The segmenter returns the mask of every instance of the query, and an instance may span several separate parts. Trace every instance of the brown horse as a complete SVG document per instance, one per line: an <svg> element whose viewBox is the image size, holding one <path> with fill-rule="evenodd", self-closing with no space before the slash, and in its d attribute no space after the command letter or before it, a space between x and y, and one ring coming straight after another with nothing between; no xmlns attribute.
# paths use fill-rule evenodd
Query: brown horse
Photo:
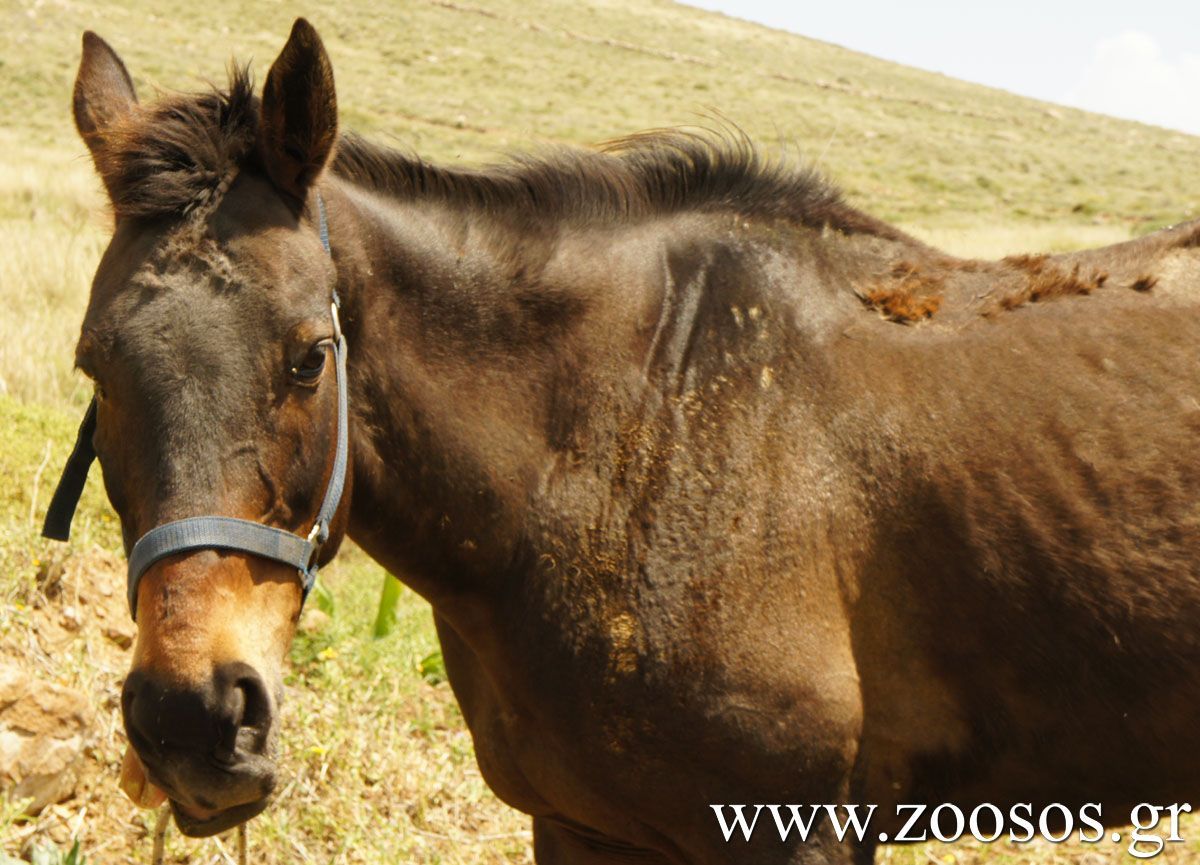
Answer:
<svg viewBox="0 0 1200 865"><path fill-rule="evenodd" d="M953 259L848 206L818 177L762 160L744 141L676 133L638 135L600 152L568 152L481 171L438 167L338 133L333 73L317 33L298 20L258 99L242 72L221 92L138 104L126 68L102 39L87 33L74 98L75 118L114 206L116 231L96 275L77 360L97 386L96 450L128 544L165 521L202 514L230 515L306 535L332 471L338 385L329 370L330 294L339 292L349 349L350 481L323 560L345 532L432 603L449 674L486 780L503 800L531 815L539 864L869 862L880 833L897 834L906 803L1101 805L1105 824L1128 823L1130 804L1200 795L1200 752L1182 746L1200 725L1200 364L1200 225L1195 223L1100 251L986 263ZM188 834L213 834L259 813L276 783L271 751L284 657L303 598L295 569L247 553L210 549L171 555L150 566L136 594L138 637L122 706L130 742ZM764 815L750 839L726 839L712 805L724 803L871 803L880 806L866 838L839 843L829 820L783 841ZM331 256L318 236L326 212Z"/></svg>

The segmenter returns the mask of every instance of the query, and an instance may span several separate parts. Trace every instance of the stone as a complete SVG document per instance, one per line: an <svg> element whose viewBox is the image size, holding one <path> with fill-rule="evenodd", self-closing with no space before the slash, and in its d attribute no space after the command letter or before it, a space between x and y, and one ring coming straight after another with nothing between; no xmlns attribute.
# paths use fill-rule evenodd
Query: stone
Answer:
<svg viewBox="0 0 1200 865"><path fill-rule="evenodd" d="M122 621L116 623L112 622L104 623L101 627L101 631L104 637L105 637L122 649L128 649L132 646L135 636L135 632L133 626Z"/></svg>
<svg viewBox="0 0 1200 865"><path fill-rule="evenodd" d="M0 788L13 800L32 799L26 810L33 815L52 803L63 801L74 792L84 751L91 733L93 716L87 697L79 690L32 677L12 664L0 664Z"/></svg>
<svg viewBox="0 0 1200 865"><path fill-rule="evenodd" d="M82 620L78 609L72 605L65 605L62 610L62 618L61 623L63 628L71 632L76 632L82 627Z"/></svg>

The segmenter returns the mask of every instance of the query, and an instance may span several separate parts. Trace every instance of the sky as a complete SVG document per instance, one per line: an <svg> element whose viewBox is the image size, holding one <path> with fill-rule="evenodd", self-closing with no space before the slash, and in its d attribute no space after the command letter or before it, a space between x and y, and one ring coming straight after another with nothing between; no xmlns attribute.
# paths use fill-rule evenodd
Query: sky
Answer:
<svg viewBox="0 0 1200 865"><path fill-rule="evenodd" d="M685 0L691 4L858 50L875 56L1024 95L1200 135L1200 0L1090 0L1006 0L1002 2L969 0L741 0Z"/></svg>

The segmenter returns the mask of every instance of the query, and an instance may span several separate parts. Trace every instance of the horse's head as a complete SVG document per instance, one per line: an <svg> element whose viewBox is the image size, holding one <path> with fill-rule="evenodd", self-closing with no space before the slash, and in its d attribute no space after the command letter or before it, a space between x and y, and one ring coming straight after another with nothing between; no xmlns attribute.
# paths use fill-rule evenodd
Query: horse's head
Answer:
<svg viewBox="0 0 1200 865"><path fill-rule="evenodd" d="M260 103L243 73L235 72L229 93L172 98L141 107L122 61L102 39L88 32L74 92L74 117L112 201L116 230L96 273L77 353L78 366L95 382L96 424L93 438L110 500L120 517L127 551L147 532L171 521L202 515L228 516L272 526L304 539L317 518L334 466L338 420L331 301L336 271L320 237L315 183L331 155L338 124L329 60L312 26L300 19L268 76ZM303 584L296 568L258 555L209 547L166 555L146 569L134 597L138 635L122 701L126 732L150 781L170 797L179 826L188 834L213 835L262 810L275 784L273 749L283 661L301 607ZM333 555L345 521L345 498L319 559Z"/></svg>

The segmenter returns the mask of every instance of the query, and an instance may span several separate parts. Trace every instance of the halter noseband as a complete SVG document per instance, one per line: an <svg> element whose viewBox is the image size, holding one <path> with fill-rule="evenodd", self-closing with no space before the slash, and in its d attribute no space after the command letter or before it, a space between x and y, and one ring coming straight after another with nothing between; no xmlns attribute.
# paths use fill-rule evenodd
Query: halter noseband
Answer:
<svg viewBox="0 0 1200 865"><path fill-rule="evenodd" d="M314 524L306 537L260 523L227 516L197 516L167 523L151 529L134 544L128 563L128 598L131 615L136 621L137 592L142 576L155 562L170 555L204 549L236 550L290 565L299 570L305 599L316 580L320 552L329 535L331 523L337 512L344 488L348 457L348 403L346 379L346 341L339 322L340 299L334 288L330 308L333 325L336 385L338 394L336 451L332 473ZM62 542L69 538L71 523L91 465L97 456L92 442L96 424L96 403L93 399L83 419L75 444L46 513L42 535ZM319 232L325 252L331 256L324 202L318 192Z"/></svg>

